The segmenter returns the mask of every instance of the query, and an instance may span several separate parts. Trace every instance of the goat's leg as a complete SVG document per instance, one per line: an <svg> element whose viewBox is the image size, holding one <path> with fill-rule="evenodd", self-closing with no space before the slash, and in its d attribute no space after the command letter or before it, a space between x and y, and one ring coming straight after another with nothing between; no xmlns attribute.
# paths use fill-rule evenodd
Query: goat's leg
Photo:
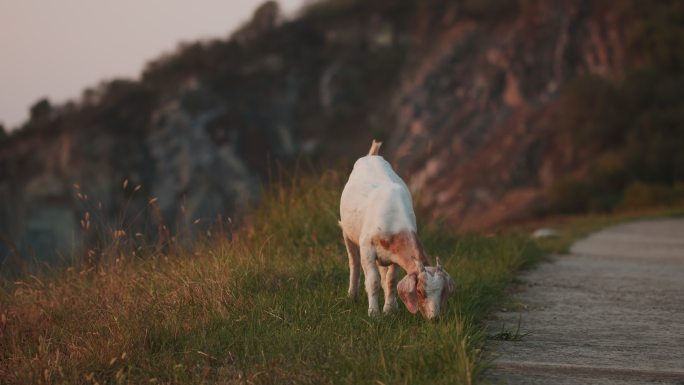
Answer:
<svg viewBox="0 0 684 385"><path fill-rule="evenodd" d="M359 247L350 240L345 236L344 241L347 251L349 262L349 267L350 271L349 276L349 281L348 296L353 299L357 297L358 292L359 280L360 260Z"/></svg>
<svg viewBox="0 0 684 385"><path fill-rule="evenodd" d="M361 246L360 249L361 265L363 269L365 278L365 288L368 296L369 308L368 312L369 316L376 316L379 312L379 306L378 299L380 288L380 278L378 269L375 262L376 258L375 252L372 246L368 245L369 246Z"/></svg>
<svg viewBox="0 0 684 385"><path fill-rule="evenodd" d="M386 272L382 277L382 283L384 292L385 300L383 308L383 313L389 313L397 308L396 293L396 271L397 265L392 263L389 267L385 267Z"/></svg>
<svg viewBox="0 0 684 385"><path fill-rule="evenodd" d="M380 264L378 260L376 260L376 265L378 269L380 276L380 278L381 286L383 290L385 289L385 285L384 283L387 271L387 267Z"/></svg>
<svg viewBox="0 0 684 385"><path fill-rule="evenodd" d="M386 276L388 269L386 266L381 265L377 259L376 260L376 265L378 269L380 278L380 283L382 290L386 293L387 291L385 283Z"/></svg>
<svg viewBox="0 0 684 385"><path fill-rule="evenodd" d="M376 259L376 263L380 274L380 280L384 295L385 300L383 308L383 313L388 313L397 307L396 306L395 297L393 292L394 290L394 283L395 265L391 264L389 267L380 265Z"/></svg>

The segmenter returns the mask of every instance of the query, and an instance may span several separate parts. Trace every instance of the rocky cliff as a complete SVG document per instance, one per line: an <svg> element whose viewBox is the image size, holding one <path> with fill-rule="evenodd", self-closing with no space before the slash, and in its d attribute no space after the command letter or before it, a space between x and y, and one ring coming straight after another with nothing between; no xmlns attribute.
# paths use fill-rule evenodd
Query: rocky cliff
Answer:
<svg viewBox="0 0 684 385"><path fill-rule="evenodd" d="M447 11L442 20L446 27L434 39L417 68L407 74L393 100L398 119L391 140L395 161L409 178L411 187L420 192L421 203L464 230L488 228L508 220L530 217L543 206L546 191L558 177L577 171L585 165L588 159L578 159L578 150L559 122L563 119L558 100L559 88L569 80L588 73L615 78L624 66L624 38L614 14L592 14L583 2L526 2L516 17L503 17L494 22L475 22L471 20L458 20L458 11Z"/></svg>
<svg viewBox="0 0 684 385"><path fill-rule="evenodd" d="M46 100L33 106L31 120L0 144L0 252L34 250L38 256L56 250L65 255L82 246L89 222L98 219L106 235L123 228L133 232L155 223L178 229L205 220L236 215L258 201L259 190L276 163L287 168L302 158L330 165L347 165L366 150L373 136L385 139L384 153L419 195L421 206L463 230L490 228L505 222L530 217L544 209L550 187L562 176L583 174L598 153L575 146L561 96L564 85L575 78L592 74L611 81L621 77L627 58L624 13L617 1L598 6L588 1L500 1L390 0L374 1L334 0L311 4L292 20L284 20L273 1L257 9L253 19L228 38L184 45L175 52L150 62L138 81L114 80L85 91L81 100L53 107ZM135 221L127 219L153 207L151 216Z"/></svg>

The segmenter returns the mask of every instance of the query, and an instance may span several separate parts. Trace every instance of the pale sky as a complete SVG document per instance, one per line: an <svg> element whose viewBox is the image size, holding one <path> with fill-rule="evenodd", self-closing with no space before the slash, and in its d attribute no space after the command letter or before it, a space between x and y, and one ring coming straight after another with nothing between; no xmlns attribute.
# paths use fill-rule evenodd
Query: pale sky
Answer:
<svg viewBox="0 0 684 385"><path fill-rule="evenodd" d="M29 106L39 98L47 97L55 103L78 98L84 88L98 84L101 80L119 77L137 78L146 62L174 49L180 41L225 37L250 17L254 9L266 0L0 0L0 121L7 128L14 128L27 119ZM302 4L302 0L277 0L283 10L291 14Z"/></svg>

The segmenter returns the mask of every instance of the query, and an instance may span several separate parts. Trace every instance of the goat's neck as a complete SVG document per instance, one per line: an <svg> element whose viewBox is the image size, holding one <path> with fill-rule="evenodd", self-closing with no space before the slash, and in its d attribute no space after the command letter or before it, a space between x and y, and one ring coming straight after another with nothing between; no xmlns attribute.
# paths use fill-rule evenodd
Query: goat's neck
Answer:
<svg viewBox="0 0 684 385"><path fill-rule="evenodd" d="M416 261L421 262L425 267L430 265L421 242L415 232L412 232L407 235L407 238L395 252L397 260L396 263L405 270L407 274L417 274L419 271Z"/></svg>

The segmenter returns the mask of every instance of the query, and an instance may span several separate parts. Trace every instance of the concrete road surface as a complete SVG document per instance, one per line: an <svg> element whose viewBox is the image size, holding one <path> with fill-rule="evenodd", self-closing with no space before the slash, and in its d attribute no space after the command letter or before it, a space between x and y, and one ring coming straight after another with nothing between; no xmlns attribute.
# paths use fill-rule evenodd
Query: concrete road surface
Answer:
<svg viewBox="0 0 684 385"><path fill-rule="evenodd" d="M531 333L519 340L493 341L489 347L496 358L484 382L511 384L684 384L684 219L664 219L628 223L608 228L575 243L569 255L559 256L522 276L522 290L515 294L509 311L500 311L489 324L489 334L496 335L503 325L513 335L520 319L520 334Z"/></svg>

